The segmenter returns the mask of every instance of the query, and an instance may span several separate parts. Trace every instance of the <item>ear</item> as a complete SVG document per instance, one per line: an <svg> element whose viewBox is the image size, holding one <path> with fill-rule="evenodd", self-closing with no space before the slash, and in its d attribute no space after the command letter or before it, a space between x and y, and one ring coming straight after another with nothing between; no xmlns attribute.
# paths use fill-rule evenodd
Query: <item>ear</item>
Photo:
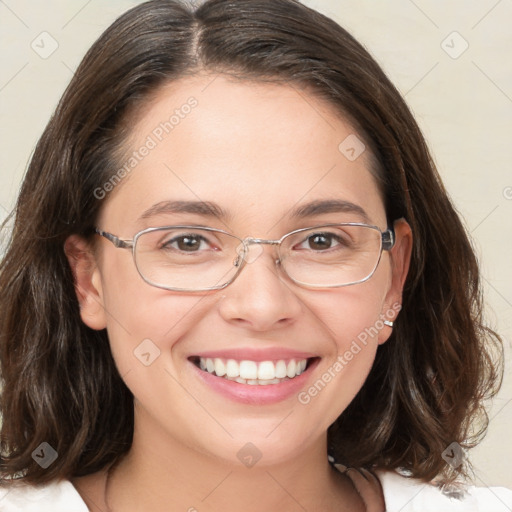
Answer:
<svg viewBox="0 0 512 512"><path fill-rule="evenodd" d="M412 230L406 220L402 218L396 221L394 225L395 237L396 243L390 252L391 270L391 284L386 296L383 308L382 315L383 320L395 321L401 308L402 302L402 293L409 269L413 242ZM379 344L383 344L390 336L392 332L392 327L385 326L380 330L378 340Z"/></svg>
<svg viewBox="0 0 512 512"><path fill-rule="evenodd" d="M99 330L106 328L106 317L102 290L101 275L97 264L96 257L90 245L83 237L76 235L72 235L66 239L64 246L64 250L71 268L74 278L76 292L80 307L80 313L83 322L92 329Z"/></svg>

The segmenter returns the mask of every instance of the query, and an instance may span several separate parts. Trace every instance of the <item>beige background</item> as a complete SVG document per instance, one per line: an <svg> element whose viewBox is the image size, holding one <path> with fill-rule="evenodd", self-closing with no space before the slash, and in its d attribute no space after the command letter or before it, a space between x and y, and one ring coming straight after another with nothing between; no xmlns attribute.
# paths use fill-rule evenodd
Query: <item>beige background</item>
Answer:
<svg viewBox="0 0 512 512"><path fill-rule="evenodd" d="M504 337L509 362L512 354L512 143L512 68L510 64L512 4L509 0L481 0L475 3L464 0L394 0L390 1L352 0L307 0L307 4L329 15L346 28L368 48L406 98L425 134L446 185L473 236L481 260L489 307L488 318ZM133 0L49 0L41 3L30 0L0 0L0 114L0 221L12 208L30 155L60 96L85 52L102 31L121 13L140 2ZM507 375L501 392L490 406L490 427L487 437L471 456L476 468L477 485L504 485L512 488L512 472L509 468L512 452L510 437L512 429L512 379ZM59 45L51 56L43 55L52 49L52 45ZM31 43L42 55L33 50Z"/></svg>

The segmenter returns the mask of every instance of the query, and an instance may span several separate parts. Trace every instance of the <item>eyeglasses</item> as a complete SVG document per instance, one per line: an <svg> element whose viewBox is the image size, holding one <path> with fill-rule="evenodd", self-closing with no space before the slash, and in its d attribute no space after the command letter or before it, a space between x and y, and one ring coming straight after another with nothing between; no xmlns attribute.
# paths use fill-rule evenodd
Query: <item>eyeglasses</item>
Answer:
<svg viewBox="0 0 512 512"><path fill-rule="evenodd" d="M185 225L148 228L136 234L132 240L123 240L112 234L96 228L96 233L112 242L116 248L131 249L137 269L143 280L150 285L168 290L186 292L206 291L223 289L234 281L247 263L251 263L263 251L251 251L252 247L259 244L275 245L277 259L275 263L294 283L307 288L330 288L346 286L364 282L371 278L379 263L383 250L390 251L395 243L394 229L390 228L383 232L378 227L360 223L338 223L294 230L278 240L269 240L249 237L242 239L228 232L210 227Z"/></svg>

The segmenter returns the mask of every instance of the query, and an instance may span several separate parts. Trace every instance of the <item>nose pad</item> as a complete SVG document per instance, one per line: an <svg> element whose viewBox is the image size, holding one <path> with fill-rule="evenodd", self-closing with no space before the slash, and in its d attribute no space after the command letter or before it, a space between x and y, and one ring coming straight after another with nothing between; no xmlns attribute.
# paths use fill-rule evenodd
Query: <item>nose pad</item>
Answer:
<svg viewBox="0 0 512 512"><path fill-rule="evenodd" d="M238 247L237 250L237 254L233 261L234 268L235 267L240 267L243 261L243 252L241 253L238 252Z"/></svg>
<svg viewBox="0 0 512 512"><path fill-rule="evenodd" d="M235 259L234 264L237 268L242 262L242 260L245 260L245 263L252 263L258 259L263 252L263 246L258 243L247 244L241 243L236 248L237 257Z"/></svg>

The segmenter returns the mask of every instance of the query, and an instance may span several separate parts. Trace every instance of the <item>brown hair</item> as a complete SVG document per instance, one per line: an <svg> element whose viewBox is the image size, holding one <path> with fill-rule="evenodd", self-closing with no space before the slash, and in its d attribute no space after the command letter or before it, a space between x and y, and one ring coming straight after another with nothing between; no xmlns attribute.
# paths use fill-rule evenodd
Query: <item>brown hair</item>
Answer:
<svg viewBox="0 0 512 512"><path fill-rule="evenodd" d="M130 449L133 431L133 397L121 379L113 362L106 331L94 331L81 322L72 273L62 247L71 233L89 236L103 202L93 193L116 173L123 144L129 134L128 115L161 85L202 70L229 73L244 79L271 80L309 89L352 121L373 152L389 222L404 216L414 230L414 248L401 311L390 340L379 348L372 371L355 399L328 430L329 450L334 457L350 466L408 469L413 476L428 480L439 474L453 478L441 454L453 440L469 447L487 428L481 400L495 392L500 383L501 365L492 355L501 355L500 338L483 324L478 265L472 247L437 173L421 133L403 99L368 52L335 22L293 0L209 0L195 9L173 0L153 0L131 9L106 30L83 59L38 144L28 168L14 214L14 230L0 268L0 349L2 388L0 410L2 415L0 472L9 477L24 475L26 482L44 482L94 473L122 457ZM44 441L58 451L58 459L45 470L30 455ZM465 472L464 464L456 472Z"/></svg>

